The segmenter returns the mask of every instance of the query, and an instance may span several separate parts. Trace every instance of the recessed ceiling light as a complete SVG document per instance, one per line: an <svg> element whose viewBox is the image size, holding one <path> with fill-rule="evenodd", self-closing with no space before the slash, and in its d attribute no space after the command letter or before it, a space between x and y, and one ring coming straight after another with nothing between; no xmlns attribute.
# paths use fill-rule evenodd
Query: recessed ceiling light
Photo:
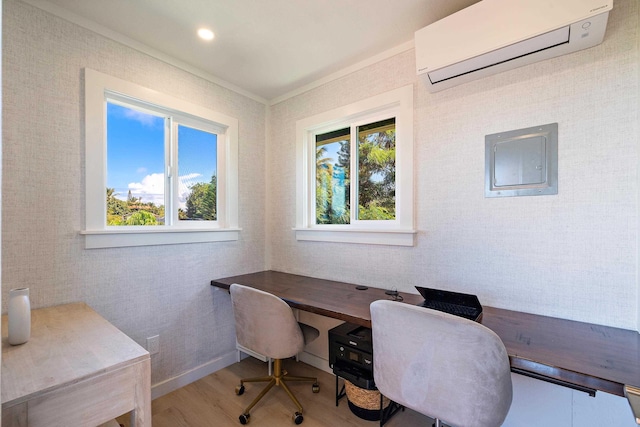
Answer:
<svg viewBox="0 0 640 427"><path fill-rule="evenodd" d="M200 28L197 33L198 33L198 36L203 39L208 41L213 39L214 38L214 34L211 30L204 28Z"/></svg>

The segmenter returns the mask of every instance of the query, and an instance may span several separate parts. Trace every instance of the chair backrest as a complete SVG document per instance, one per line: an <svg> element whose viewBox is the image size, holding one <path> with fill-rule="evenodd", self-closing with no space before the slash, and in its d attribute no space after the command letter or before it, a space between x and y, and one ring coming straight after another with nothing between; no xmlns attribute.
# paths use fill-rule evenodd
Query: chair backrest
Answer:
<svg viewBox="0 0 640 427"><path fill-rule="evenodd" d="M457 427L498 427L504 422L512 401L512 386L509 359L503 343L495 333L478 323L459 317L433 310L394 301L380 300L370 305L372 323L374 371L375 384L383 395L415 411Z"/></svg>
<svg viewBox="0 0 640 427"><path fill-rule="evenodd" d="M302 351L304 344L303 334L291 308L281 299L269 293L247 286L236 284L231 284L230 291L235 320L237 342L243 346L265 356L275 359L282 359L291 357Z"/></svg>

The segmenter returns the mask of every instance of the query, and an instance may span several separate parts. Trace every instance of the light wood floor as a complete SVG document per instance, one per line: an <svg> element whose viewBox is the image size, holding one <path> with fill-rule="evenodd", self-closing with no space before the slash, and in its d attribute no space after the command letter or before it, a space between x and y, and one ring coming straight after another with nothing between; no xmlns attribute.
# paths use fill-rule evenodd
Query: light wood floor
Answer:
<svg viewBox="0 0 640 427"><path fill-rule="evenodd" d="M263 383L245 384L246 392L240 396L235 395L235 388L239 383L240 378L267 375L267 364L250 357L171 393L156 399L152 402L152 427L231 427L240 426L238 416L263 387ZM378 427L379 422L367 421L357 417L349 409L345 397L341 400L339 406L335 407L335 376L295 360L283 361L283 367L292 375L317 376L320 384L320 393L313 394L310 383L293 383L290 387L305 409L302 427ZM291 418L295 410L295 406L282 389L275 387L252 409L249 426L260 427L270 427L295 426ZM424 426L431 427L433 421L408 409L396 414L385 426L391 427ZM122 417L117 420L128 427L128 417Z"/></svg>

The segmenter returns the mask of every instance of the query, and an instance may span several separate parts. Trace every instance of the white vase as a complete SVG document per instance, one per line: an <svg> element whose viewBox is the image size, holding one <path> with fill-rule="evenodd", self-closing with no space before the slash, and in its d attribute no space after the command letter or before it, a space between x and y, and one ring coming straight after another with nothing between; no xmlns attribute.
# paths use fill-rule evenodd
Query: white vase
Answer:
<svg viewBox="0 0 640 427"><path fill-rule="evenodd" d="M12 345L17 345L25 343L29 340L30 336L31 322L31 314L29 296L29 288L20 288L10 290L8 305L8 342Z"/></svg>

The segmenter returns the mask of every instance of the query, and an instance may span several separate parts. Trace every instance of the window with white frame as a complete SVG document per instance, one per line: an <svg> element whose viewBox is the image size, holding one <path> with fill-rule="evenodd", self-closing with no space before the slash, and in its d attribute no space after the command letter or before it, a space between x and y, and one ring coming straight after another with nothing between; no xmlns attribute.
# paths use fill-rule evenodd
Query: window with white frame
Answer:
<svg viewBox="0 0 640 427"><path fill-rule="evenodd" d="M414 238L413 217L413 86L406 86L365 100L329 111L297 122L298 147L297 152L297 223L295 229L297 240L308 240L412 246Z"/></svg>
<svg viewBox="0 0 640 427"><path fill-rule="evenodd" d="M237 221L237 120L176 98L85 68L86 172L86 229L81 233L86 236L86 248L130 246L237 240L239 231Z"/></svg>

